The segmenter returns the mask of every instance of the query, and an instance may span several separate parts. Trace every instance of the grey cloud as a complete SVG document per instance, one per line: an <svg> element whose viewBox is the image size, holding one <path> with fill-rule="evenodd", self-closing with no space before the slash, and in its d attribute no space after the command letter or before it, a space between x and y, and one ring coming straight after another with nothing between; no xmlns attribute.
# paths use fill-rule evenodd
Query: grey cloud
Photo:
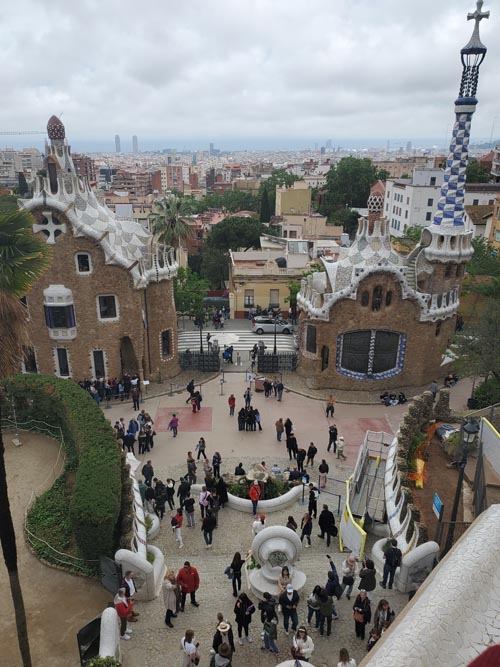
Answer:
<svg viewBox="0 0 500 667"><path fill-rule="evenodd" d="M459 50L468 40L473 25L465 20L466 13L475 9L473 0L447 0L439 5L433 0L334 0L311 0L307 3L284 0L220 0L216 3L192 0L187 3L121 0L67 2L63 0L28 0L9 7L9 14L0 26L0 38L8 66L1 69L0 80L7 103L0 106L0 126L6 129L42 129L50 115L62 111L71 141L83 137L110 138L116 133L155 136L210 136L329 137L442 136L447 123L451 124L461 68ZM474 123L475 136L488 136L498 104L496 74L500 57L500 41L495 38L500 14L493 4L491 20L482 22L481 33L490 51L482 68L478 113Z"/></svg>

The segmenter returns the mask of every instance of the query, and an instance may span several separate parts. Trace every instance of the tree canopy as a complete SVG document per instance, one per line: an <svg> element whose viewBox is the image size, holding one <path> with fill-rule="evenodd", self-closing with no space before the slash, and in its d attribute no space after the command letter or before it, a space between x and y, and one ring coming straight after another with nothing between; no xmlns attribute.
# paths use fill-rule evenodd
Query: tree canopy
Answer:
<svg viewBox="0 0 500 667"><path fill-rule="evenodd" d="M481 164L476 160L471 159L468 163L466 172L466 176L467 182L472 183L488 183L491 179L491 175L489 170L486 166Z"/></svg>
<svg viewBox="0 0 500 667"><path fill-rule="evenodd" d="M207 295L208 289L208 283L189 268L180 267L174 281L174 297L177 313L188 313L197 316L203 313L204 307L203 298Z"/></svg>
<svg viewBox="0 0 500 667"><path fill-rule="evenodd" d="M222 287L229 274L229 250L260 248L260 236L265 233L273 233L271 229L256 219L235 216L228 218L213 226L206 239L202 251L201 274L209 283L214 288Z"/></svg>
<svg viewBox="0 0 500 667"><path fill-rule="evenodd" d="M180 243L184 242L192 236L192 230L188 223L181 217L185 214L184 199L174 194L170 194L155 203L153 211L150 216L151 229L158 242L168 246L178 247Z"/></svg>
<svg viewBox="0 0 500 667"><path fill-rule="evenodd" d="M339 208L366 207L367 201L371 187L379 178L384 177L384 172L379 172L376 167L369 158L363 158L345 157L331 167L327 175L326 191L322 199L319 211L330 218L335 210Z"/></svg>
<svg viewBox="0 0 500 667"><path fill-rule="evenodd" d="M472 240L472 244L474 251L473 256L467 267L467 272L472 275L481 275L500 276L500 258L497 251L482 237L477 237Z"/></svg>

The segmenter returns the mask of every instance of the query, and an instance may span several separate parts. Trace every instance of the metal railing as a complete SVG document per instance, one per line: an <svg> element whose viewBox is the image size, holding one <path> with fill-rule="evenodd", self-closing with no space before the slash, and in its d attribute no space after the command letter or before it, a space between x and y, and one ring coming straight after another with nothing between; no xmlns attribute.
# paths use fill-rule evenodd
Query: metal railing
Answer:
<svg viewBox="0 0 500 667"><path fill-rule="evenodd" d="M471 525L471 522L459 521L454 522L448 521L439 521L436 531L435 540L439 545L441 557L444 555L443 551L445 547L449 529L452 523L454 523L453 544L455 544Z"/></svg>
<svg viewBox="0 0 500 667"><path fill-rule="evenodd" d="M179 362L182 370L196 370L204 372L216 372L220 370L220 360L219 353L215 351L199 352L185 351L179 353Z"/></svg>
<svg viewBox="0 0 500 667"><path fill-rule="evenodd" d="M257 355L257 368L259 373L267 374L282 371L295 371L298 364L298 356L296 352L278 352L277 354L264 352Z"/></svg>

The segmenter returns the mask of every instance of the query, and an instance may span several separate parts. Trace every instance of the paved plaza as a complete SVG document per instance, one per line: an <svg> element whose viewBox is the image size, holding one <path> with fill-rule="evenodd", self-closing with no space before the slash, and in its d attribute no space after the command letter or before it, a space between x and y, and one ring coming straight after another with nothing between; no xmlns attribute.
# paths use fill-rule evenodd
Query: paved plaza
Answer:
<svg viewBox="0 0 500 667"><path fill-rule="evenodd" d="M168 476L177 478L186 472L186 451L193 450L199 437L205 436L209 456L217 449L223 457L222 471L234 472L235 465L242 460L245 468L263 460L270 466L277 462L282 468L289 463L285 443L276 441L274 423L278 417L291 417L299 446L307 447L312 440L319 449L311 476L313 482L321 457L328 460L331 478L344 480L352 470L366 429L395 432L405 407L337 405L334 420L327 420L323 403L286 391L280 404L274 397L266 399L262 393L254 394L252 403L261 412L263 432L238 432L236 417L230 418L226 400L231 392L237 399L236 413L241 406L246 385L244 374L227 373L222 392L219 377L202 386L203 401L201 413L193 414L185 404L187 394L149 398L143 405L155 421L156 438L153 452L146 457L151 458L156 475L164 479ZM125 664L153 667L180 663L179 641L185 629L192 627L200 644L203 664L207 664L219 610L234 625L234 601L230 583L223 573L235 551L247 552L252 543L251 516L226 509L220 512L220 524L214 535L214 549L206 551L199 523L194 529L183 528L184 549L179 550L172 535L168 513L164 518L160 534L153 542L164 551L167 566L178 570L187 558L199 570L201 581L198 610L187 603L185 613L174 620L175 628L171 631L163 623L164 611L162 598L140 605L141 618L134 626L133 640L123 644ZM358 661L365 655L365 644L355 637L351 602L343 598L336 607L341 619L335 621L331 638L313 632L316 648L312 662L317 665L332 665L340 648L346 646ZM326 553L330 553L339 569L343 558L336 542L328 549L314 529L311 550L303 550L298 566L307 574L307 583L302 595L299 618L302 623L306 620L306 598L316 584L326 584L328 565ZM256 613L251 627L253 642L238 646L233 665L276 664L276 658L260 651L260 618ZM332 452L326 453L329 422L337 425L346 442L346 461L341 464ZM268 515L268 525L284 525L290 513L299 522L306 508L298 503L290 508ZM380 589L375 598L387 597L398 613L406 602L406 595ZM121 404L104 412L112 422L122 416L127 420L134 414L129 404ZM281 659L288 657L291 638L286 636L281 625L278 637ZM180 416L179 436L174 439L167 426L173 412ZM325 494L318 500L336 506L336 498ZM327 490L338 490L339 484L330 483Z"/></svg>

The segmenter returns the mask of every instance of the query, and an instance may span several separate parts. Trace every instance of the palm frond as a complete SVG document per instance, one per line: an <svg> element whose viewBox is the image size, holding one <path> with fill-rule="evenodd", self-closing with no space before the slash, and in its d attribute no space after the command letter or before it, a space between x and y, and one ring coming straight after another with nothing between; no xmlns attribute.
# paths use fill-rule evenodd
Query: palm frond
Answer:
<svg viewBox="0 0 500 667"><path fill-rule="evenodd" d="M32 227L34 220L31 214L27 211L15 211L0 215L0 289L18 297L24 296L30 289L33 283L49 266L51 254L50 249L42 238L35 236L32 231Z"/></svg>
<svg viewBox="0 0 500 667"><path fill-rule="evenodd" d="M150 226L153 234L158 242L168 246L178 246L180 242L185 241L193 235L193 231L185 219L182 218L183 204L183 200L179 197L175 195L169 195L155 203L155 209L150 217Z"/></svg>
<svg viewBox="0 0 500 667"><path fill-rule="evenodd" d="M24 348L29 346L30 342L27 327L27 310L23 303L15 296L0 288L0 378L19 372Z"/></svg>

